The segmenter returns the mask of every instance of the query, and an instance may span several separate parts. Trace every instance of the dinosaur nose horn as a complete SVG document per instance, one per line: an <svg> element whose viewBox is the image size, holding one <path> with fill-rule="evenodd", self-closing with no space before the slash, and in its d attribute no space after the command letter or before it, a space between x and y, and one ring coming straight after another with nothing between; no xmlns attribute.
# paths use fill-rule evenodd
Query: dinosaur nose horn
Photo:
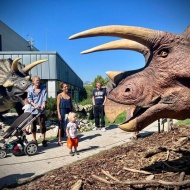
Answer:
<svg viewBox="0 0 190 190"><path fill-rule="evenodd" d="M113 82L116 75L117 76L119 74L121 74L121 72L117 71L107 71L106 74Z"/></svg>
<svg viewBox="0 0 190 190"><path fill-rule="evenodd" d="M11 70L13 71L17 71L18 69L18 61L22 58L17 58L15 59L14 59L11 66Z"/></svg>
<svg viewBox="0 0 190 190"><path fill-rule="evenodd" d="M32 63L28 65L24 68L23 67L23 72L25 72L25 73L30 71L31 69L37 65L42 63L48 61L47 59L43 60L40 60Z"/></svg>
<svg viewBox="0 0 190 190"><path fill-rule="evenodd" d="M30 80L31 78L31 76L29 75L25 77L26 80Z"/></svg>
<svg viewBox="0 0 190 190"><path fill-rule="evenodd" d="M111 26L104 26L95 28L78 33L69 37L70 40L75 39L88 37L101 36L112 36L124 38L133 40L138 42L147 46L149 46L153 43L160 37L163 35L163 32L140 27L128 26L113 25Z"/></svg>

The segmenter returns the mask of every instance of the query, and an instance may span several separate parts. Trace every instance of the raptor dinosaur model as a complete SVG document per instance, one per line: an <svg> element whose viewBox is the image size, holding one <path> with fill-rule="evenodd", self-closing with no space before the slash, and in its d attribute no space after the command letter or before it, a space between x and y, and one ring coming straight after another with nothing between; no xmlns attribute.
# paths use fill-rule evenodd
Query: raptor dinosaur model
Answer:
<svg viewBox="0 0 190 190"><path fill-rule="evenodd" d="M186 118L190 117L190 26L180 35L162 31L153 30L145 28L130 26L122 26L114 25L112 26L104 26L95 28L78 33L70 37L69 39L73 39L98 36L111 36L123 38L123 39L110 42L82 52L84 54L99 51L118 49L134 50L144 55L146 64L143 68L136 70L121 72L107 72L107 74L112 80L114 84L109 86L108 100L105 106L105 113L110 122L114 122L115 118L121 113L135 107L133 116L127 121L118 126L125 131L139 131L146 127L146 126L160 118L186 119Z"/></svg>
<svg viewBox="0 0 190 190"><path fill-rule="evenodd" d="M41 60L34 62L30 64L25 67L18 61L22 58L17 58L13 60L8 58L9 59L0 59L0 115L6 111L11 109L11 108L15 107L18 102L21 103L20 105L24 104L23 99L26 98L27 89L31 84L30 76L28 73L33 67L43 62L48 61L46 60ZM17 106L18 110L20 110Z"/></svg>

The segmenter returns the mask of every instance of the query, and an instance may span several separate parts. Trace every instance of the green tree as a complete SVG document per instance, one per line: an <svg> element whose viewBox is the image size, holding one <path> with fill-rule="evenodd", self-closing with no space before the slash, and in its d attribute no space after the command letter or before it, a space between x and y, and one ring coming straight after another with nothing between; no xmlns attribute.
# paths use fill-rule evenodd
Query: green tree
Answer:
<svg viewBox="0 0 190 190"><path fill-rule="evenodd" d="M102 84L102 86L106 86L107 84L110 80L107 76L105 79L101 76L99 74L94 80L92 84L93 87L96 88L96 84L97 82L101 82Z"/></svg>
<svg viewBox="0 0 190 190"><path fill-rule="evenodd" d="M94 80L92 83L92 85L95 89L96 88L96 84L97 82L101 82L102 86L104 86L104 78L102 76L98 75Z"/></svg>
<svg viewBox="0 0 190 190"><path fill-rule="evenodd" d="M107 77L104 79L104 81L105 87L107 84L107 83L111 81L111 79Z"/></svg>

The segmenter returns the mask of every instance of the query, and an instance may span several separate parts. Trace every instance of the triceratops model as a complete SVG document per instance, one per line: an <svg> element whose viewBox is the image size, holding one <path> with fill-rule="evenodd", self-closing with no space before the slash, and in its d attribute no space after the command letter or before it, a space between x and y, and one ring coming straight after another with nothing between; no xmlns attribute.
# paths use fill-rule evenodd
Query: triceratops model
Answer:
<svg viewBox="0 0 190 190"><path fill-rule="evenodd" d="M69 39L73 39L97 36L112 36L119 37L124 39L104 44L82 52L83 53L89 53L99 51L117 49L122 49L133 50L141 53L144 55L146 62L145 67L137 70L121 72L107 72L107 75L112 79L115 84L108 94L108 100L105 106L105 111L107 117L112 123L121 112L131 109L135 110L133 116L127 121L119 126L122 129L126 131L139 131L154 121L160 118L168 118L185 119L190 117L190 26L185 30L183 34L179 35L166 32L153 30L139 27L127 26L103 26L81 32L70 37Z"/></svg>
<svg viewBox="0 0 190 190"><path fill-rule="evenodd" d="M24 67L25 66L18 62L22 58L17 58L13 60L11 59L0 59L0 114L14 107L15 107L16 103L19 102L23 105L23 98L27 96L26 95L27 88L31 85L30 76L28 73L33 67L43 62L48 61L46 60L40 60L32 63Z"/></svg>

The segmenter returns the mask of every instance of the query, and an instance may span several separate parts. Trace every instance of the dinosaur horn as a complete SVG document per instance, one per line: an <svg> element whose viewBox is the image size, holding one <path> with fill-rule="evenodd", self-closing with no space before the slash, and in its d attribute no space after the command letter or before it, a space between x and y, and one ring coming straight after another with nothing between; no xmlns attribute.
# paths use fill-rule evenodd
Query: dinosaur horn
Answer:
<svg viewBox="0 0 190 190"><path fill-rule="evenodd" d="M133 40L143 44L147 46L149 46L153 43L161 36L162 36L163 31L158 31L145 28L130 26L123 26L117 25L113 25L111 26L104 26L95 28L78 33L69 37L70 40L73 39L83 38L87 37L102 36L112 36L124 38Z"/></svg>
<svg viewBox="0 0 190 190"><path fill-rule="evenodd" d="M31 76L29 75L25 77L26 80L30 80L31 78Z"/></svg>
<svg viewBox="0 0 190 190"><path fill-rule="evenodd" d="M84 51L82 52L81 53L81 54L85 54L93 52L109 50L123 49L128 50L132 50L142 53L144 53L146 49L148 52L148 48L145 46L137 42L131 40L125 39L121 39L123 40L118 40L114 41L98 46L95 47Z"/></svg>
<svg viewBox="0 0 190 190"><path fill-rule="evenodd" d="M121 74L121 72L117 71L107 71L106 74L113 82L116 75L117 76L119 74Z"/></svg>
<svg viewBox="0 0 190 190"><path fill-rule="evenodd" d="M30 71L32 68L41 63L48 61L47 59L43 60L40 60L32 63L28 65L24 68L23 69L23 70L25 73Z"/></svg>
<svg viewBox="0 0 190 190"><path fill-rule="evenodd" d="M17 71L18 69L18 61L22 58L17 58L15 59L14 59L11 66L11 70L13 71Z"/></svg>

